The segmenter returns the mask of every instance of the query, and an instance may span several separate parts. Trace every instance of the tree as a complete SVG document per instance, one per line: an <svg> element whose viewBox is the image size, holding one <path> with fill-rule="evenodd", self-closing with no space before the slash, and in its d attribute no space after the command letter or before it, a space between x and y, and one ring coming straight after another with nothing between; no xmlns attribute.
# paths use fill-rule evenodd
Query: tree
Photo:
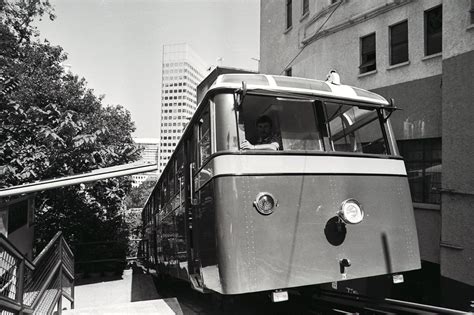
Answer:
<svg viewBox="0 0 474 315"><path fill-rule="evenodd" d="M146 180L138 187L132 187L130 191L127 195L125 201L128 209L133 208L143 208L147 199L152 191L156 184L156 181L150 180Z"/></svg>
<svg viewBox="0 0 474 315"><path fill-rule="evenodd" d="M61 65L68 58L61 47L51 45L48 41L40 42L34 38L38 31L31 24L32 20L47 14L53 19L54 15L48 0L26 0L10 1L0 0L0 175L0 188L47 179L82 173L98 168L123 164L137 160L140 153L133 142L131 134L135 129L129 113L121 106L102 106L102 97L96 97L84 79L66 72ZM72 243L109 239L127 241L127 230L120 212L125 209L124 198L131 186L129 178L101 180L92 184L70 187L39 193L36 197L36 241L41 248L58 230L62 230L67 240Z"/></svg>

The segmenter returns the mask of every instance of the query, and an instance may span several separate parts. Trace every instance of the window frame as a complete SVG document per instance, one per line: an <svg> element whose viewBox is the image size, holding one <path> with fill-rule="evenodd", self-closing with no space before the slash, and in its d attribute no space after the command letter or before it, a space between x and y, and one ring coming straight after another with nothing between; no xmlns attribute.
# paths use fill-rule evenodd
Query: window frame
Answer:
<svg viewBox="0 0 474 315"><path fill-rule="evenodd" d="M289 30L291 29L293 25L292 12L292 0L286 0L285 3L286 8L285 9L285 18L286 26L285 30Z"/></svg>
<svg viewBox="0 0 474 315"><path fill-rule="evenodd" d="M442 52L442 29L443 21L442 6L441 4L424 11L424 52L425 56L429 56L437 54ZM438 51L438 47L431 47L431 50L435 49L436 50L434 51L430 51L429 42L431 38L432 41L433 34L438 34L438 32L430 34L428 34L428 15L434 11L439 9L440 11L441 9L441 24L439 32L440 40L440 46Z"/></svg>
<svg viewBox="0 0 474 315"><path fill-rule="evenodd" d="M377 53L376 32L373 32L361 37L360 38L359 42L360 50L360 57L359 70L359 74L363 74L378 70L377 69ZM373 51L374 57L374 61L373 65L369 63L368 65L369 61L364 60L364 56L368 55L373 52L372 51L364 53L364 40L373 36L374 40L374 47ZM370 69L368 68L374 65L374 69Z"/></svg>
<svg viewBox="0 0 474 315"><path fill-rule="evenodd" d="M322 105L324 109L324 123L326 127L328 135L328 140L329 144L327 152L333 152L335 153L344 152L352 154L375 155L382 157L388 157L394 155L394 149L387 133L385 124L383 121L383 115L381 109L367 107L362 104L348 104L340 100L323 100ZM346 127L348 132L351 133L359 130L366 126L371 124L377 121L381 136L383 140L386 153L385 154L375 153L359 152L341 151L335 149L335 142L333 139L332 129L328 120L328 116L327 111L328 103L332 103L342 105L342 106L357 107L360 109L373 111L373 113L377 116L372 118L366 117L354 123L354 127L350 126ZM342 131L344 135L346 131L341 130ZM353 131L350 129L354 129Z"/></svg>
<svg viewBox="0 0 474 315"><path fill-rule="evenodd" d="M401 155L404 159L407 170L407 177L410 185L410 189L413 203L436 205L441 205L441 194L440 190L434 190L434 194L433 192L426 191L428 178L426 174L426 169L436 165L441 165L441 172L438 185L439 189L441 188L442 164L442 137L435 137L437 138L408 139L398 140L397 144ZM417 164L421 165L421 201L415 193L419 193L420 189L411 189L417 183L415 178L411 178L409 173L413 164ZM421 152L422 157L419 159L409 157L407 153L417 152ZM433 158L433 152L437 152L440 158ZM436 195L437 202L433 202L432 197ZM412 148L411 152L409 149L410 145ZM434 185L431 185L433 190Z"/></svg>
<svg viewBox="0 0 474 315"><path fill-rule="evenodd" d="M322 151L316 150L304 150L316 154L325 153L346 154L370 156L376 156L382 158L399 157L397 153L397 148L393 148L394 144L391 137L386 130L387 126L384 120L383 109L370 106L361 102L344 100L342 99L318 97L312 98L308 97L312 100L312 105L317 131L320 135L322 143ZM336 102L339 104L374 111L377 117L373 118L368 122L361 125L357 130L377 120L380 133L383 139L386 153L382 154L377 153L357 152L339 151L334 149L331 131L328 121L327 103L332 103ZM236 119L236 127L238 128L241 112L245 106L243 103L239 108ZM278 154L278 152L298 152L298 150L292 150L286 149L284 145L282 150L272 151L273 154ZM285 97L284 95L263 94L254 96L271 97ZM240 151L244 150L239 146L243 139L240 139L238 149ZM262 152L262 150L257 150L256 152ZM282 134L282 130L279 131L280 135ZM281 141L283 142L284 138L282 137ZM255 151L244 151L247 152L253 152Z"/></svg>
<svg viewBox="0 0 474 315"><path fill-rule="evenodd" d="M469 13L469 17L470 25L474 25L474 0L471 0L471 3Z"/></svg>
<svg viewBox="0 0 474 315"><path fill-rule="evenodd" d="M409 36L408 19L406 19L389 26L389 65L392 66L407 62L409 61ZM394 45L393 40L393 35L392 33L394 28L401 25L406 23L406 42L398 43ZM406 60L405 60L394 62L394 56L393 52L394 50L394 46L397 47L406 44Z"/></svg>
<svg viewBox="0 0 474 315"><path fill-rule="evenodd" d="M309 0L302 0L302 17L307 16L305 15L309 14Z"/></svg>
<svg viewBox="0 0 474 315"><path fill-rule="evenodd" d="M197 119L195 125L195 134L196 156L196 167L195 171L196 173L210 160L203 161L201 158L201 142L203 134L202 133L201 128L203 116L206 111L208 112L209 126L208 125L209 140L209 144L210 148L209 157L216 151L213 145L214 140L213 129L215 125L212 121L214 116L211 112L211 102L207 100L207 104L201 109L197 115Z"/></svg>

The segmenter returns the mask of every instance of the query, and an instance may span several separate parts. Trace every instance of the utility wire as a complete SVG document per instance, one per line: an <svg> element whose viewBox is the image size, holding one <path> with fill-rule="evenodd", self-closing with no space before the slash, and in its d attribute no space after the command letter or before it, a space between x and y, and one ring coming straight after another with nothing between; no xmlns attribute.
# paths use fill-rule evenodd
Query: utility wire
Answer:
<svg viewBox="0 0 474 315"><path fill-rule="evenodd" d="M321 26L319 27L315 33L316 35L320 31L340 6L341 5L343 1L339 1L338 5L334 8L334 9L328 16ZM296 59L304 50L309 44L309 42L307 45L303 46L299 52L296 55L283 69L280 73L280 76L289 66L293 65L292 64Z"/></svg>

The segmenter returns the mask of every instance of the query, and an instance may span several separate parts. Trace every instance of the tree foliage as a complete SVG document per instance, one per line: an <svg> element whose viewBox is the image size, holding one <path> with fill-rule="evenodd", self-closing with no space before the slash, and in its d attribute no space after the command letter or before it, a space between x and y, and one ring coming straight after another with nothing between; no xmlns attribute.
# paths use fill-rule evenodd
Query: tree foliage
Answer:
<svg viewBox="0 0 474 315"><path fill-rule="evenodd" d="M0 184L0 188L47 179L82 173L98 168L123 164L137 160L140 154L131 137L134 127L129 112L120 106L102 106L102 97L98 97L88 88L84 79L65 71L62 65L67 56L61 47L52 45L46 40L41 42L33 37L39 32L32 26L32 21L45 15L54 18L51 6L46 0L24 0L10 1L0 0ZM94 240L123 239L127 232L120 214L125 209L124 196L130 188L130 181L126 178L104 180L91 184L52 190L39 193L36 197L36 208L37 220L36 231L38 244L44 245L58 230L62 230L70 242L82 242Z"/></svg>
<svg viewBox="0 0 474 315"><path fill-rule="evenodd" d="M146 180L138 187L132 187L130 191L127 195L125 200L127 208L143 208L148 197L152 191L156 184L156 181L150 180Z"/></svg>

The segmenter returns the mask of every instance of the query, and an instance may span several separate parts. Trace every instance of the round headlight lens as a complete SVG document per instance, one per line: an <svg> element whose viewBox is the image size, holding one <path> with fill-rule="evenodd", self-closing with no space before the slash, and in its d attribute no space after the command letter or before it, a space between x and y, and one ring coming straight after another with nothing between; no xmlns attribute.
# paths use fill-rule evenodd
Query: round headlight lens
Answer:
<svg viewBox="0 0 474 315"><path fill-rule="evenodd" d="M339 217L345 222L351 224L356 224L360 223L363 219L364 215L364 213L361 206L357 200L353 199L350 199L346 200L342 203L340 211L338 213Z"/></svg>
<svg viewBox="0 0 474 315"><path fill-rule="evenodd" d="M255 202L254 200L254 205L256 208L261 214L268 215L272 213L274 208L276 207L277 203L276 199L269 193L264 192L266 193L261 193L257 195Z"/></svg>

